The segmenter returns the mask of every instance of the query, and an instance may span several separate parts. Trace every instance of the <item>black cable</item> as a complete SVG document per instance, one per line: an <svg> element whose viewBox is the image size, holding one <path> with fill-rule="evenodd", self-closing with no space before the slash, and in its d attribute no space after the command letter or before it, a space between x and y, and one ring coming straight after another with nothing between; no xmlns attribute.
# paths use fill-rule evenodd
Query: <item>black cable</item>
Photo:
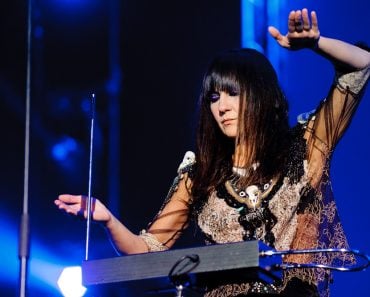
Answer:
<svg viewBox="0 0 370 297"><path fill-rule="evenodd" d="M190 279L188 274L192 271L199 265L200 261L199 256L196 254L192 254L190 255L186 255L180 258L172 267L168 275L169 278L172 284L176 286L182 285L186 285L186 283L188 283Z"/></svg>

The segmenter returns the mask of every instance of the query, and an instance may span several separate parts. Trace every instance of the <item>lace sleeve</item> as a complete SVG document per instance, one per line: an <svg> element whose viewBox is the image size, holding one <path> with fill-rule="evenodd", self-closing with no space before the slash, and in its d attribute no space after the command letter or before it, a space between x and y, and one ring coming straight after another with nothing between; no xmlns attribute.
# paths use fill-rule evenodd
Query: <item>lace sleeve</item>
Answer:
<svg viewBox="0 0 370 297"><path fill-rule="evenodd" d="M193 152L187 152L182 163L179 165L178 174L173 183L162 206L152 222L150 222L146 230L144 230L140 233L140 237L144 240L147 245L149 252L166 250L173 245L176 240L187 226L189 219L189 205L191 196L190 195L191 177L195 162L195 158Z"/></svg>
<svg viewBox="0 0 370 297"><path fill-rule="evenodd" d="M350 123L354 113L358 106L370 74L370 67L361 70L345 74L337 72L334 83L326 99L321 102L315 113L313 113L307 125L306 130L305 137L307 141L307 156L309 167L309 173L312 178L312 184L315 185L321 178L321 174L325 168L327 162L333 150Z"/></svg>

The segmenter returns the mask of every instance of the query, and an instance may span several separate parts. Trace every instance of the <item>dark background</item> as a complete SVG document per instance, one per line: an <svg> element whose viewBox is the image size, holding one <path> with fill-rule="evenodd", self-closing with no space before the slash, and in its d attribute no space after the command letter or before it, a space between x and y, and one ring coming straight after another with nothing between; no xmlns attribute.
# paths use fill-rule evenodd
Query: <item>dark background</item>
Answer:
<svg viewBox="0 0 370 297"><path fill-rule="evenodd" d="M88 193L89 105L91 94L96 93L96 107L93 174L93 195L102 199L135 233L143 229L155 214L165 196L185 152L193 148L198 96L203 72L214 54L224 49L240 47L241 41L240 1L168 1L34 0L33 30L29 208L31 219L31 241L29 279L29 296L59 296L56 281L63 267L80 264L85 254L85 222L62 214L54 207L53 200L61 193ZM1 2L0 17L0 154L0 282L1 296L13 296L17 295L18 275L17 243L23 193L26 65L26 36L27 2L19 0ZM340 213L351 247L370 253L368 181L370 164L369 118L370 112L369 94L367 93L347 133L338 146L332 161L333 185ZM290 103L292 124L299 113L313 109L325 95L332 80L333 72L330 64L308 51L292 52L277 49L266 52L273 60ZM370 44L368 11L370 6L366 0L353 0L350 7L347 1L280 1L278 7L279 25L284 27L288 10L306 7L318 10L321 34L353 42L361 40ZM336 274L332 296L366 296L370 294L369 272ZM90 254L92 258L110 257L115 255L102 227L93 224ZM190 229L187 235L178 243L179 247L195 245ZM267 24L259 21L267 16L257 15L258 31L265 35ZM53 149L64 143L62 154L53 156ZM266 37L265 46L271 47L274 41Z"/></svg>

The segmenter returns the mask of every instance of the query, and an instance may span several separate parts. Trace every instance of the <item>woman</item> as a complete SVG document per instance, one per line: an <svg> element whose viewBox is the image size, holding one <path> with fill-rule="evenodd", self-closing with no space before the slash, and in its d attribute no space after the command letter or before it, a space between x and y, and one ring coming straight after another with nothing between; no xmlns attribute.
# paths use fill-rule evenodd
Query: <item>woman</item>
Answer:
<svg viewBox="0 0 370 297"><path fill-rule="evenodd" d="M288 127L287 104L272 66L262 54L250 49L230 51L215 58L204 77L201 99L196 158L191 152L187 153L178 171L178 175L161 209L153 221L140 235L133 234L98 200L94 201L93 219L104 223L115 246L122 253L140 253L165 250L171 247L187 225L190 218L194 218L209 243L223 243L257 239L278 250L334 247L347 248L347 242L337 215L336 207L332 196L329 177L329 161L334 148L346 129L356 108L369 76L370 54L361 48L336 40L320 36L316 14L304 9L290 12L288 19L288 33L284 36L274 27L269 28L270 34L282 47L293 50L308 48L332 61L336 71L335 80L326 98L310 116L307 120L292 128ZM324 296L329 294L327 285L329 278L328 271L296 269L285 272L283 280L274 284L250 283L221 284L208 289L206 296L237 296L266 294L272 296ZM285 262L302 263L318 262L328 264L338 261L351 262L350 258L338 255L329 257L322 254L314 255L292 255L285 258ZM84 209L85 196L60 195L55 202L59 208L69 213L77 215Z"/></svg>

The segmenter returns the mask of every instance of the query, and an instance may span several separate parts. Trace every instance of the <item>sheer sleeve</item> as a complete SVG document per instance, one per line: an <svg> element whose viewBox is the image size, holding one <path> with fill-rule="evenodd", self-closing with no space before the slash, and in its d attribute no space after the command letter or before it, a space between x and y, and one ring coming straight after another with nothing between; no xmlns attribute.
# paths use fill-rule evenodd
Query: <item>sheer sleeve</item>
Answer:
<svg viewBox="0 0 370 297"><path fill-rule="evenodd" d="M335 80L326 99L322 101L317 109L311 114L309 119L305 124L304 137L306 141L307 177L307 186L301 194L301 199L297 211L297 229L290 248L297 250L301 249L348 248L348 243L339 218L332 191L329 172L329 161L333 150L347 128L358 106L370 74L369 67L361 70L345 74L337 72ZM354 263L354 259L347 254L337 253L330 254L322 253L313 254L293 255L287 257L285 261L297 263L316 263L335 266L350 265ZM324 269L294 269L284 273L285 282L296 276L302 280L315 283L318 287L321 296L329 296L328 281L331 277L330 272Z"/></svg>
<svg viewBox="0 0 370 297"><path fill-rule="evenodd" d="M321 102L318 108L311 118L307 125L305 136L307 143L307 155L309 175L312 179L312 186L317 186L322 176L321 175L325 168L327 162L333 150L347 128L351 121L352 117L358 106L362 95L370 74L369 66L361 70L348 73L342 73L337 71L334 83L326 99Z"/></svg>
<svg viewBox="0 0 370 297"><path fill-rule="evenodd" d="M172 185L162 206L152 222L148 225L147 229L142 231L140 235L147 245L150 252L166 250L172 246L178 237L182 234L183 230L187 227L189 219L189 205L191 197L190 193L191 181L191 177L195 162L195 158L193 152L187 152L182 163L180 164L177 175Z"/></svg>

